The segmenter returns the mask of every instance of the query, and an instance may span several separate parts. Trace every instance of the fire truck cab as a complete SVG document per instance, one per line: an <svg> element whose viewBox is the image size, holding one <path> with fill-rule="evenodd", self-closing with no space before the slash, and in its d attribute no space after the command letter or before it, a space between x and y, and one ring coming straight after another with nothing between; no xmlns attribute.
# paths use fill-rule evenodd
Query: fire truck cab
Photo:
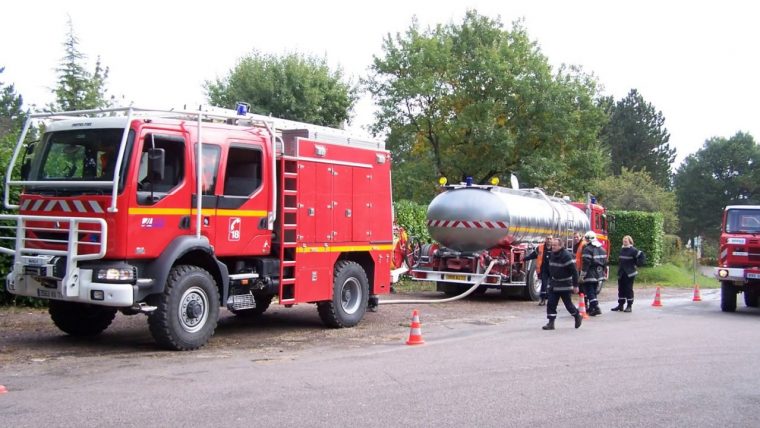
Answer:
<svg viewBox="0 0 760 428"><path fill-rule="evenodd" d="M274 299L287 307L301 303L316 303L321 320L330 327L352 327L377 303L377 295L389 293L392 232L390 157L382 142L359 138L346 131L251 114L246 110L164 111L128 108L32 115L19 140L5 177L5 207L18 209L18 215L0 216L3 228L16 229L0 250L14 257L12 271L7 274L6 290L16 295L50 299L50 315L61 331L78 336L97 335L109 326L118 310L125 314L147 313L151 333L160 346L185 351L203 346L214 333L222 305L237 315L261 315ZM44 120L47 127L41 140L21 153L30 122ZM10 202L11 187L21 188L17 203ZM21 180L11 178L16 163L21 162Z"/></svg>
<svg viewBox="0 0 760 428"><path fill-rule="evenodd" d="M737 294L743 292L746 307L758 307L760 300L760 206L754 205L732 205L725 208L723 216L719 248L718 265L715 269L715 277L721 282L721 309L725 312L734 312L736 308Z"/></svg>

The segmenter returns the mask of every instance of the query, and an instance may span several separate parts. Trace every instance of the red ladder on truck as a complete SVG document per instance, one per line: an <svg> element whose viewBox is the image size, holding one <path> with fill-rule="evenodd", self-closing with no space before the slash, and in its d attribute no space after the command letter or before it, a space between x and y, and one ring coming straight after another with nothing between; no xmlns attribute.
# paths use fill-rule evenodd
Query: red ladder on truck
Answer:
<svg viewBox="0 0 760 428"><path fill-rule="evenodd" d="M295 286L297 255L297 243L298 239L297 230L298 190L298 171L300 167L298 159L298 143L296 139L286 139L283 143L280 165L280 180L279 187L280 201L279 254L281 263L280 268L280 293L279 297L281 304L295 303Z"/></svg>

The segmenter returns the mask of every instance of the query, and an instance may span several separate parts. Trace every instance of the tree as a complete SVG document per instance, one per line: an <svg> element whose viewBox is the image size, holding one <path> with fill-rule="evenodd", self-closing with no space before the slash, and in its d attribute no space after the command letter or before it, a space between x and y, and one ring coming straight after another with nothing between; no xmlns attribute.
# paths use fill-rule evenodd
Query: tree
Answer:
<svg viewBox="0 0 760 428"><path fill-rule="evenodd" d="M760 204L760 148L749 133L738 132L732 138L715 137L707 140L699 151L687 157L678 169L674 179L676 193L679 205L679 216L681 220L683 239L701 235L714 240L719 236L723 208L727 205Z"/></svg>
<svg viewBox="0 0 760 428"><path fill-rule="evenodd" d="M326 126L338 127L350 120L350 114L357 100L357 89L349 82L344 82L342 70L330 71L325 59L319 59L294 53L279 57L255 52L243 57L225 78L205 82L208 101L214 105L233 109L239 101L251 104L251 112Z"/></svg>
<svg viewBox="0 0 760 428"><path fill-rule="evenodd" d="M25 115L22 109L23 103L23 97L15 92L15 88L13 84L7 86L0 80L0 146L5 149L10 138L15 137L14 133L19 132L24 122ZM0 74L4 73L5 67L0 67Z"/></svg>
<svg viewBox="0 0 760 428"><path fill-rule="evenodd" d="M74 32L73 24L70 17L68 23L69 30L64 43L65 54L56 70L58 76L57 85L52 91L56 98L55 102L47 107L51 110L59 111L82 110L104 108L111 106L114 101L114 96L108 97L106 86L109 71L109 67L103 67L99 56L97 59L94 71L91 73L85 69L86 56L78 49L79 41Z"/></svg>
<svg viewBox="0 0 760 428"><path fill-rule="evenodd" d="M476 182L483 183L493 176L507 176L513 172L525 183L568 192L584 190L590 179L601 175L606 168L604 149L596 140L606 118L597 101L596 80L575 67L562 67L553 74L550 65L518 21L507 32L500 21L481 16L471 9L460 24L441 25L422 31L415 20L405 33L386 36L383 43L383 55L374 57L370 76L363 82L379 106L372 132L387 135L388 146L394 156L394 195L426 203L434 193L436 176L442 175L457 181L465 176L472 176ZM419 183L432 183L420 189Z"/></svg>
<svg viewBox="0 0 760 428"><path fill-rule="evenodd" d="M665 120L661 111L656 111L653 105L645 101L636 89L632 89L626 97L614 104L609 105L609 112L610 118L601 135L601 139L609 146L611 154L611 166L614 174L619 175L624 168L634 171L646 170L657 184L668 189L671 189L671 166L675 159L676 148L670 148L669 143L670 136L664 125Z"/></svg>
<svg viewBox="0 0 760 428"><path fill-rule="evenodd" d="M593 189L599 200L608 210L658 212L662 214L664 219L664 229L666 233L673 234L677 233L679 229L679 220L677 214L676 194L667 190L655 182L646 171L631 171L624 167L619 176L609 176L599 180L594 184Z"/></svg>

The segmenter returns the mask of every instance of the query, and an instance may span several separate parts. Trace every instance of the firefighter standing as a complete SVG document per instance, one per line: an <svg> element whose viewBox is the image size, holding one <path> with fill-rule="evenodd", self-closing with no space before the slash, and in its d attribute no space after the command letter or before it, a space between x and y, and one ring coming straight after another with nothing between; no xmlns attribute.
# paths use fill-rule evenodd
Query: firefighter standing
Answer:
<svg viewBox="0 0 760 428"><path fill-rule="evenodd" d="M548 296L547 313L548 323L542 327L545 330L555 330L554 324L557 314L557 306L560 299L562 299L566 309L575 318L575 328L579 328L582 322L582 318L579 312L572 302L571 293L577 292L578 276L574 260L569 250L564 248L559 238L552 239L552 251L549 260L549 265L550 281L548 289Z"/></svg>
<svg viewBox="0 0 760 428"><path fill-rule="evenodd" d="M582 289L589 303L588 309L588 313L591 317L603 314L598 303L596 292L599 282L604 280L604 268L607 263L607 254L602 245L596 238L596 234L592 231L588 231L584 237L586 245L582 247L582 262L580 278L582 283Z"/></svg>
<svg viewBox="0 0 760 428"><path fill-rule="evenodd" d="M615 311L632 312L632 306L634 298L633 286L635 278L638 273L636 267L643 263L639 262L643 259L643 252L635 248L633 240L631 236L627 235L623 237L623 243L619 258L618 283L618 305L610 310ZM625 309L622 308L627 303Z"/></svg>
<svg viewBox="0 0 760 428"><path fill-rule="evenodd" d="M542 306L546 304L547 296L547 287L550 281L549 268L549 260L551 253L551 245L553 237L550 235L545 238L544 243L540 244L534 251L523 259L526 261L536 259L536 272L539 276L541 282L540 291L540 300L537 306Z"/></svg>

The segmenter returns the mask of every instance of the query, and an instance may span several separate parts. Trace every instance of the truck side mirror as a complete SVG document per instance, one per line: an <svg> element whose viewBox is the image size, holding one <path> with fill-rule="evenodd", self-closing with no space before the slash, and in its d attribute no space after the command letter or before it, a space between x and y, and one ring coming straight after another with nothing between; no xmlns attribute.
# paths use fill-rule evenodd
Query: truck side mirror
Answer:
<svg viewBox="0 0 760 428"><path fill-rule="evenodd" d="M151 182L153 183L164 180L165 168L165 150L162 148L150 148L148 151L148 162L149 174Z"/></svg>
<svg viewBox="0 0 760 428"><path fill-rule="evenodd" d="M33 154L36 142L32 142L27 145L25 151L24 155L24 159L20 169L20 174L22 182L23 181L27 180L31 169L32 154Z"/></svg>

